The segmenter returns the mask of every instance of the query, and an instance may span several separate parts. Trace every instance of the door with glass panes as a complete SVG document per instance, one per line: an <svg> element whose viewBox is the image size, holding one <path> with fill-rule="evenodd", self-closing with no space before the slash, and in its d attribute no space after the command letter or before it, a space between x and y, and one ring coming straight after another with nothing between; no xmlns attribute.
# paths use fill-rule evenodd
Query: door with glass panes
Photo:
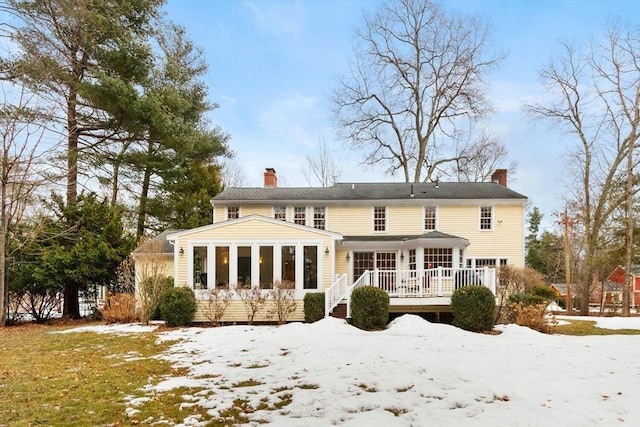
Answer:
<svg viewBox="0 0 640 427"><path fill-rule="evenodd" d="M365 271L372 271L375 269L379 270L379 281L378 286L386 290L391 291L395 288L396 252L377 252L369 251L367 252L354 252L353 256L354 260L353 265L353 279L355 283Z"/></svg>

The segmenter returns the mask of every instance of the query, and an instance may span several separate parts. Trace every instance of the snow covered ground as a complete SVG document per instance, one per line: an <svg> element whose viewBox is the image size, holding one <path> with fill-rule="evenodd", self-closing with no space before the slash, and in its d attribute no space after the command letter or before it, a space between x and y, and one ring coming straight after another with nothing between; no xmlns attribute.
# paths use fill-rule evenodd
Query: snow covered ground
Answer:
<svg viewBox="0 0 640 427"><path fill-rule="evenodd" d="M295 323L282 326L231 326L215 328L187 328L161 333L161 340L181 340L161 356L188 370L187 376L167 379L148 388L149 392L160 392L179 387L203 389L185 397L185 405L197 404L207 408L215 415L232 406L235 398L247 399L253 407L272 406L290 398L291 404L275 410L258 410L248 415L250 420L263 420L278 426L584 426L640 426L640 336L596 336L580 337L542 334L516 325L499 326L500 335L473 334L447 325L430 323L416 316L405 315L392 322L384 332L364 332L331 317L312 324ZM640 329L640 318L590 318L603 327ZM97 327L97 331L127 332L125 327ZM184 419L184 425L201 425L198 419ZM127 402L132 414L138 401ZM250 380L251 386L242 386L241 382Z"/></svg>

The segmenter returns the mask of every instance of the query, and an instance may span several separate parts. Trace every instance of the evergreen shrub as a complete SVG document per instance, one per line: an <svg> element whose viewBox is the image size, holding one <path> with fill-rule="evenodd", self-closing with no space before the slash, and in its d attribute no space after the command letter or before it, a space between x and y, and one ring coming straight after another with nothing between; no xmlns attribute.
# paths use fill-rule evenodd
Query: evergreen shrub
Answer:
<svg viewBox="0 0 640 427"><path fill-rule="evenodd" d="M351 306L352 324L357 327L364 330L380 330L385 328L388 321L389 307L389 296L385 291L379 288L370 286L364 286L354 290L351 296Z"/></svg>
<svg viewBox="0 0 640 427"><path fill-rule="evenodd" d="M305 322L312 323L322 319L324 317L325 303L325 294L322 292L317 292L315 293L307 293L304 297L303 304L304 302L304 314Z"/></svg>
<svg viewBox="0 0 640 427"><path fill-rule="evenodd" d="M550 287L545 285L537 285L533 287L532 293L535 295L542 297L548 302L555 301L558 297L558 296L554 290Z"/></svg>
<svg viewBox="0 0 640 427"><path fill-rule="evenodd" d="M486 287L482 286L469 286L458 289L454 292L451 298L451 307L454 325L463 329L476 332L491 331L494 324L496 306L495 303L495 297L491 291Z"/></svg>
<svg viewBox="0 0 640 427"><path fill-rule="evenodd" d="M167 326L171 327L182 326L190 326L193 321L196 311L197 305L194 293L190 288L181 287L167 289L163 294L160 304L160 312Z"/></svg>

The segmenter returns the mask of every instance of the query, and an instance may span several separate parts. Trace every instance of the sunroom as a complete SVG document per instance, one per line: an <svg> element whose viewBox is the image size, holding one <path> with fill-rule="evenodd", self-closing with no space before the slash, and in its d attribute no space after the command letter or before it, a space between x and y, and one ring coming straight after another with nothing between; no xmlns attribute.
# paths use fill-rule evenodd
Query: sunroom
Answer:
<svg viewBox="0 0 640 427"><path fill-rule="evenodd" d="M274 283L286 282L296 290L296 295L302 297L306 292L322 290L324 283L331 283L334 269L333 257L335 242L343 237L339 234L303 226L256 215L253 215L194 229L170 234L167 238L174 246L174 262L176 286L186 286L196 290L259 288L266 289L272 288Z"/></svg>

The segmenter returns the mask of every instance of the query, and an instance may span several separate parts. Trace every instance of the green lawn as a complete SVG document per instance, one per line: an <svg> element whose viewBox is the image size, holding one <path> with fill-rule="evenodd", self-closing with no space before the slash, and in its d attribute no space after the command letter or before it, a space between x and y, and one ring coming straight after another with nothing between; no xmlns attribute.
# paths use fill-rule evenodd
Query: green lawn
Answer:
<svg viewBox="0 0 640 427"><path fill-rule="evenodd" d="M154 399L142 408L142 412L134 417L128 418L125 411L125 395L144 396L139 388L164 376L177 374L167 362L152 358L168 347L169 343L156 344L156 333L142 333L126 336L85 332L81 333L61 334L50 333L65 327L31 326L0 329L0 426L68 426L133 425L153 414L154 419L182 420L187 414L178 408L177 397L169 395Z"/></svg>

